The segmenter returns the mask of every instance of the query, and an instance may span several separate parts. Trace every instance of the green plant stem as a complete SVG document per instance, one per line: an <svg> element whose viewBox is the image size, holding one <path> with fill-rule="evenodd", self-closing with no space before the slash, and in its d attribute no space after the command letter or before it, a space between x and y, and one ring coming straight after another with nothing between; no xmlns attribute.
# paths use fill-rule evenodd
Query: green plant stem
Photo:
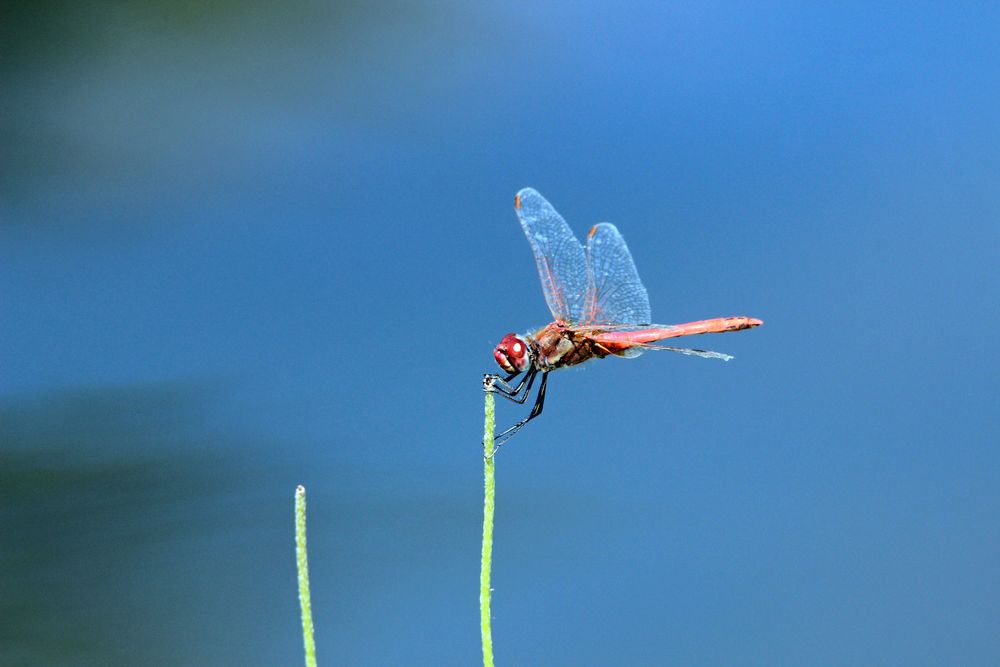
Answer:
<svg viewBox="0 0 1000 667"><path fill-rule="evenodd" d="M299 594L303 632L305 655L305 663L307 667L316 667L316 661L313 623L312 619L306 544L306 507L305 488L300 485L296 488L295 497L296 552Z"/></svg>
<svg viewBox="0 0 1000 667"><path fill-rule="evenodd" d="M493 455L495 422L494 407L494 397L492 391L486 391L485 396L484 457L484 476L485 480L483 529L480 588L481 635L484 667L493 667L494 661L493 656L491 618L491 574L493 537L495 481L494 476L494 459Z"/></svg>

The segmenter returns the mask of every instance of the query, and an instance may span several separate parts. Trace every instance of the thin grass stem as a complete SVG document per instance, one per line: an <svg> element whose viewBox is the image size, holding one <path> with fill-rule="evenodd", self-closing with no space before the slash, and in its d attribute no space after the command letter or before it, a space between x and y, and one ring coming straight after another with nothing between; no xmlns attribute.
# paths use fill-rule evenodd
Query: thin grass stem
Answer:
<svg viewBox="0 0 1000 667"><path fill-rule="evenodd" d="M314 632L311 608L306 541L306 500L304 487L300 485L296 488L295 497L296 555L297 564L299 595L301 613L306 667L316 667Z"/></svg>
<svg viewBox="0 0 1000 667"><path fill-rule="evenodd" d="M494 407L494 397L492 391L485 391L484 455L484 511L480 587L480 605L482 648L484 667L493 667L494 661L493 654L491 620L491 574L493 537L495 481L494 474L494 459L493 455L495 422Z"/></svg>

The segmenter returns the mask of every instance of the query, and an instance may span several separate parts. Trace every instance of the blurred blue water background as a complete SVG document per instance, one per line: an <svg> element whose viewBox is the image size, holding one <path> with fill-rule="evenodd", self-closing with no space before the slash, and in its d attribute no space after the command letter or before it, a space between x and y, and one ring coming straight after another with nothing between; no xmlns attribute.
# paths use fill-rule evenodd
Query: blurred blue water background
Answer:
<svg viewBox="0 0 1000 667"><path fill-rule="evenodd" d="M513 193L528 184L542 191L580 234L600 220L614 221L627 237L661 323L746 314L766 320L763 328L695 342L737 356L730 364L665 354L602 362L552 376L546 411L499 456L493 629L499 665L1000 665L1000 363L997 358L1000 230L1000 13L991 3L932 5L760 3L581 4L111 2L96 6L50 1L3 4L0 29L0 665L276 665L301 661L292 536L292 496L299 482L309 488L313 595L320 665L471 665L479 661L478 576L481 521L481 373L493 370L491 348L507 330L524 331L549 321L529 250L512 210ZM500 405L501 425L525 412Z"/></svg>

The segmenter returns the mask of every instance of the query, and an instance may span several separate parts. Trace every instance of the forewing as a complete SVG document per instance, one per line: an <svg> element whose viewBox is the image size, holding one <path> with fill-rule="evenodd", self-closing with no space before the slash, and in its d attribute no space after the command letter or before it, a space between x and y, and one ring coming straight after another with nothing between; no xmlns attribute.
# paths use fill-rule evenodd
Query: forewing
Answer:
<svg viewBox="0 0 1000 667"><path fill-rule="evenodd" d="M588 235L587 254L589 265L589 284L584 304L582 323L631 324L648 324L652 318L648 294L639 277L633 259L623 238L614 225L609 223L601 223L592 228Z"/></svg>
<svg viewBox="0 0 1000 667"><path fill-rule="evenodd" d="M566 222L538 192L531 188L525 188L516 195L516 212L534 254L545 298L555 319L570 322L580 321L588 284L587 257L584 248L576 238Z"/></svg>

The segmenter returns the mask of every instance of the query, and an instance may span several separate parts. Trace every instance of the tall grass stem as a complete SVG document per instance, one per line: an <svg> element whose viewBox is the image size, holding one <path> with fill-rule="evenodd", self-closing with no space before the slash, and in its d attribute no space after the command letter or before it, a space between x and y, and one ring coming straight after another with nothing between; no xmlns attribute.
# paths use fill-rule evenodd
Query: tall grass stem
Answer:
<svg viewBox="0 0 1000 667"><path fill-rule="evenodd" d="M298 582L306 667L316 667L314 632L311 608L306 541L306 504L305 487L298 485L295 494L296 559L297 563Z"/></svg>
<svg viewBox="0 0 1000 667"><path fill-rule="evenodd" d="M491 577L493 534L495 481L494 472L494 432L495 428L494 395L489 389L485 394L485 418L483 443L484 447L484 510L481 567L480 586L480 606L482 649L484 667L493 667L494 661L493 654L491 620Z"/></svg>

